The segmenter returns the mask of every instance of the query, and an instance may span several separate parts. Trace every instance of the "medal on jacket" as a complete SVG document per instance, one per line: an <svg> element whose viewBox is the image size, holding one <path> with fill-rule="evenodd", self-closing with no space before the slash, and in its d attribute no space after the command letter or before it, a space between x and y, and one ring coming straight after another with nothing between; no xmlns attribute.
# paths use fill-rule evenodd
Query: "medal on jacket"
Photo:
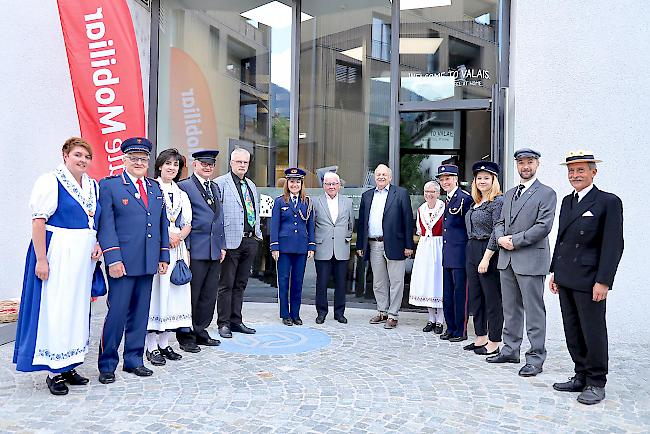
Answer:
<svg viewBox="0 0 650 434"><path fill-rule="evenodd" d="M212 205L213 204L213 200L212 199L208 197L206 200L206 201L208 205Z"/></svg>
<svg viewBox="0 0 650 434"><path fill-rule="evenodd" d="M136 199L140 199L140 195L137 191L134 195Z"/></svg>

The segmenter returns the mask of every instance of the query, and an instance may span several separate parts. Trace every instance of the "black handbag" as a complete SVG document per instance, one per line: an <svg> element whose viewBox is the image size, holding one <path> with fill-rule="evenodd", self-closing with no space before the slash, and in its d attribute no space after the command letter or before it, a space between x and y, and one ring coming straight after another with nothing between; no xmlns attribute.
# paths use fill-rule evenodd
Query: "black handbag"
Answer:
<svg viewBox="0 0 650 434"><path fill-rule="evenodd" d="M107 289L105 280L103 272L101 268L101 261L97 261L95 269L93 275L91 289L91 297L98 297L103 296L107 294Z"/></svg>
<svg viewBox="0 0 650 434"><path fill-rule="evenodd" d="M186 263L183 259L178 259L175 264L171 273L170 280L172 284L179 286L184 285L190 282L192 278L192 274L191 271Z"/></svg>

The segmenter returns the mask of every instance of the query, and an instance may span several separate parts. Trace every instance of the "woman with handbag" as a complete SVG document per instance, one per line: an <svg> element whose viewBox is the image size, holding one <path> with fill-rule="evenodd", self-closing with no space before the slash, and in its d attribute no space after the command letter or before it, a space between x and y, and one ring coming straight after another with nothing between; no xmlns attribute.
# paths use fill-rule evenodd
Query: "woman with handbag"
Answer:
<svg viewBox="0 0 650 434"><path fill-rule="evenodd" d="M275 199L272 212L270 236L270 248L273 258L277 263L278 297L280 308L280 316L284 325L288 326L304 324L299 315L304 274L307 260L312 258L316 247L314 235L315 224L311 201L305 193L304 181L305 171L299 168L289 168L285 170L286 181L283 194Z"/></svg>
<svg viewBox="0 0 650 434"><path fill-rule="evenodd" d="M165 365L166 360L179 360L183 357L174 351L168 342L172 332L191 328L191 291L190 287L191 273L189 269L189 255L184 241L191 231L192 211L189 199L186 193L179 188L176 183L179 179L185 163L183 156L175 149L168 149L161 152L155 161L154 172L162 191L169 221L170 273L155 275L153 281L146 341L146 358L155 366Z"/></svg>
<svg viewBox="0 0 650 434"><path fill-rule="evenodd" d="M47 173L38 178L33 188L30 203L32 214L32 240L27 253L13 359L17 370L25 372L46 370L58 375L46 378L46 384L53 395L66 395L69 390L66 384L75 385L86 385L89 380L76 372L75 368L83 362L88 349L91 287L97 259L101 256L101 250L97 242L96 231L101 209L98 200L99 186L86 172L92 161L92 147L83 138L71 137L62 146L63 163L52 172Z"/></svg>

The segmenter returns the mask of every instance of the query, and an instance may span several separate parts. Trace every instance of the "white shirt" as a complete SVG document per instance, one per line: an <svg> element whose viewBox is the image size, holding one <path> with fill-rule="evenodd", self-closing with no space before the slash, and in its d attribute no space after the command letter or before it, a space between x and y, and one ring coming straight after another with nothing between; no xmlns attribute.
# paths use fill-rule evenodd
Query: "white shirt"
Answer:
<svg viewBox="0 0 650 434"><path fill-rule="evenodd" d="M369 214L369 238L383 237L383 215L385 206L389 191L390 184L381 190L375 189L373 193L373 199Z"/></svg>
<svg viewBox="0 0 650 434"><path fill-rule="evenodd" d="M593 183L583 189L581 191L577 192L578 196L578 204L593 188ZM576 193L574 190L574 194Z"/></svg>
<svg viewBox="0 0 650 434"><path fill-rule="evenodd" d="M521 181L519 185L523 185L524 187L522 191L521 192L520 196L523 195L524 192L529 189L532 184L536 181L536 177L535 176L530 179L522 183Z"/></svg>
<svg viewBox="0 0 650 434"><path fill-rule="evenodd" d="M456 186L451 192L447 193L447 200L450 200L454 195L458 189L458 186Z"/></svg>
<svg viewBox="0 0 650 434"><path fill-rule="evenodd" d="M141 179L142 181L143 187L145 191L145 192L149 193L147 190L147 184L144 179L145 178L139 178L135 177L129 173L125 171L124 171L131 181L138 191L139 193L139 187L137 183L138 179Z"/></svg>
<svg viewBox="0 0 650 434"><path fill-rule="evenodd" d="M327 202L332 221L335 223L337 219L338 215L338 193L334 198L330 198L330 196L326 194Z"/></svg>

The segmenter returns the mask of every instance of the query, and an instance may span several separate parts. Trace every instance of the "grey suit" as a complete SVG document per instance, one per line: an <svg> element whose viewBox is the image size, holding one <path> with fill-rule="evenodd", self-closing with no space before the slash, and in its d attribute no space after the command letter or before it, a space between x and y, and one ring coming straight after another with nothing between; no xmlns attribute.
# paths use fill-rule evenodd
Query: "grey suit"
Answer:
<svg viewBox="0 0 650 434"><path fill-rule="evenodd" d="M217 305L218 323L219 327L236 327L242 324L242 314L243 296L250 275L250 271L258 249L258 240L262 238L260 226L260 202L255 184L248 177L244 179L255 209L255 226L245 223L246 216L245 205L243 201L242 184L238 177L235 181L232 173L228 172L214 180L222 193L226 250L226 256L222 264L221 272L219 280Z"/></svg>
<svg viewBox="0 0 650 434"><path fill-rule="evenodd" d="M543 297L544 289L544 278L549 271L550 261L550 251L548 237L553 224L556 206L556 193L549 187L536 180L516 201L514 197L517 187L508 190L505 194L500 218L495 227L495 238L512 235L514 250L500 249L497 267L500 271L504 315L503 346L500 353L507 357L519 357L520 348L523 338L524 316L525 312L527 333L531 346L526 355L526 363L539 367L543 366L546 356L545 342L546 322L546 315Z"/></svg>
<svg viewBox="0 0 650 434"><path fill-rule="evenodd" d="M334 318L338 319L343 316L345 307L346 278L347 264L350 257L350 244L354 223L352 200L339 193L337 197L338 211L335 221L333 221L328 205L327 194L320 195L313 200L313 208L315 219L315 234L316 250L314 256L317 274L316 295L316 308L319 316L326 316L328 311L327 286L330 277L333 273L335 285L334 306Z"/></svg>

